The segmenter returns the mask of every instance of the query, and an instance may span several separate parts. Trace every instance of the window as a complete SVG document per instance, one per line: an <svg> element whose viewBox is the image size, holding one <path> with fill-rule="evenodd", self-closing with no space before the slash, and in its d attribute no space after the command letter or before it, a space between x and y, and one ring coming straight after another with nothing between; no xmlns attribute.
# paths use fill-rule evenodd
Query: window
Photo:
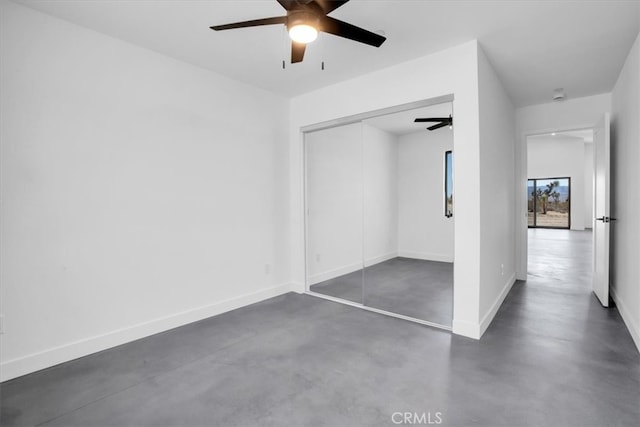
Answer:
<svg viewBox="0 0 640 427"><path fill-rule="evenodd" d="M445 156L444 193L445 194L444 207L445 217L450 218L453 216L453 182L452 159L452 151L446 151Z"/></svg>
<svg viewBox="0 0 640 427"><path fill-rule="evenodd" d="M528 226L531 228L557 228L570 229L570 197L571 191L570 178L566 177L564 178L555 178L529 179L527 184L528 204Z"/></svg>

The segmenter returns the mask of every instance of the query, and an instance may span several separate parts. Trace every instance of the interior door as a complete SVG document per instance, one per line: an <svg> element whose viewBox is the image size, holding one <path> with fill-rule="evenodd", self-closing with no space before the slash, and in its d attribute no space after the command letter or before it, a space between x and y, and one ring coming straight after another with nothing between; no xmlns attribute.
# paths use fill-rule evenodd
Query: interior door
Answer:
<svg viewBox="0 0 640 427"><path fill-rule="evenodd" d="M593 249L594 253L592 287L601 304L605 307L609 307L609 253L611 220L610 213L610 120L609 113L605 113L604 117L600 119L594 130L594 178L595 182L594 193L594 210L595 218L593 226Z"/></svg>

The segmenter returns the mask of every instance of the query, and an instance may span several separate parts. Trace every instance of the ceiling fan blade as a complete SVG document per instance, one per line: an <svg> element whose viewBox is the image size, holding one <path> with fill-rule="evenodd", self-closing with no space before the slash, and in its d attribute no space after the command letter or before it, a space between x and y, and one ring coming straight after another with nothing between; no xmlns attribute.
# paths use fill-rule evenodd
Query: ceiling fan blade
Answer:
<svg viewBox="0 0 640 427"><path fill-rule="evenodd" d="M331 34L349 39L373 46L378 47L387 39L380 35L331 17L326 16L321 19L319 30Z"/></svg>
<svg viewBox="0 0 640 427"><path fill-rule="evenodd" d="M260 26L268 25L281 24L286 24L287 20L287 16L281 16L279 17L275 17L260 19L239 22L222 25L212 26L210 28L217 31L240 28Z"/></svg>
<svg viewBox="0 0 640 427"><path fill-rule="evenodd" d="M336 1L326 0L314 0L315 3L322 8L325 14L327 14L340 7L349 1L349 0Z"/></svg>
<svg viewBox="0 0 640 427"><path fill-rule="evenodd" d="M303 60L304 55L306 47L306 45L307 44L294 42L292 40L291 57L291 63L295 63L302 62Z"/></svg>
<svg viewBox="0 0 640 427"><path fill-rule="evenodd" d="M439 118L435 117L433 118L417 118L413 121L416 122L439 122L448 121L451 119L447 118L443 118L445 117Z"/></svg>
<svg viewBox="0 0 640 427"><path fill-rule="evenodd" d="M295 9L298 4L295 0L277 0L277 1L285 10L290 11Z"/></svg>
<svg viewBox="0 0 640 427"><path fill-rule="evenodd" d="M432 131L449 125L449 123L447 122L442 122L440 123L427 128L428 130Z"/></svg>

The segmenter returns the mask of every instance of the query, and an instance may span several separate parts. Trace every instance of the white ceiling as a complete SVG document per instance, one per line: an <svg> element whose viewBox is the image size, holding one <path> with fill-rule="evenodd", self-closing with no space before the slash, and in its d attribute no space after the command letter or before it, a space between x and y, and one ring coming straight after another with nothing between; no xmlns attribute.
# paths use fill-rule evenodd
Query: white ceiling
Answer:
<svg viewBox="0 0 640 427"><path fill-rule="evenodd" d="M477 38L517 106L531 105L550 101L553 89L563 86L568 98L607 92L611 90L638 31L640 18L640 0L528 1L500 1L352 0L330 15L373 31L383 31L388 39L379 49L329 35L323 35L308 47L304 62L282 68L282 59L289 59L289 41L282 25L214 32L208 26L284 14L284 9L274 0L192 1L152 0L14 0L39 10L109 35L286 96L293 96L454 46ZM322 71L320 65L323 60L327 69Z"/></svg>
<svg viewBox="0 0 640 427"><path fill-rule="evenodd" d="M452 114L452 105L450 101L446 103L437 104L410 110L385 115L364 120L363 122L389 133L400 136L421 131L428 132L426 128L437 123L415 123L414 119L420 117L424 118L429 117L447 117ZM442 128L433 132L441 131L442 132L449 131L449 128Z"/></svg>

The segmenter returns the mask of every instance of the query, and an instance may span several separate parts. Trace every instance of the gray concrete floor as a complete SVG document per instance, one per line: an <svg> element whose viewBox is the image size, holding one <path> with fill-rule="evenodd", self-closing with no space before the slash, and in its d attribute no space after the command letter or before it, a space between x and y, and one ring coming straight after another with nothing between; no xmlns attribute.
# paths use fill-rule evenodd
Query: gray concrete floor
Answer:
<svg viewBox="0 0 640 427"><path fill-rule="evenodd" d="M452 326L453 310L453 263L448 263L397 257L362 270L328 280L311 286L311 290L315 292L364 304L364 305L447 326Z"/></svg>
<svg viewBox="0 0 640 427"><path fill-rule="evenodd" d="M531 233L530 277L526 283L517 282L488 330L479 342L443 331L304 295L288 294L0 384L0 425L122 426L306 426L394 425L391 418L394 412L442 414L443 426L640 426L640 357L616 309L603 309L590 292L590 233L538 229Z"/></svg>

